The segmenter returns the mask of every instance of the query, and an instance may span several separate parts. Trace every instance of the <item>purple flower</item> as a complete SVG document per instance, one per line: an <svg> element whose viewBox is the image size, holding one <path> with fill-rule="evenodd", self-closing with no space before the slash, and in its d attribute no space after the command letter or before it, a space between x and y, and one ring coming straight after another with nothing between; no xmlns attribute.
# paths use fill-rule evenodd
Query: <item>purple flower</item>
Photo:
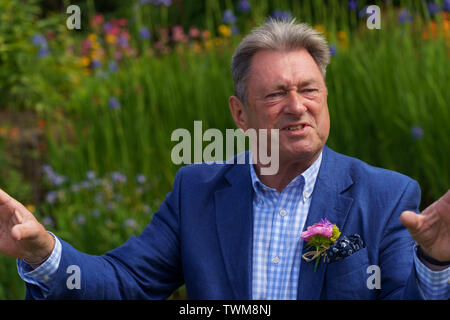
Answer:
<svg viewBox="0 0 450 320"><path fill-rule="evenodd" d="M32 42L34 45L42 47L43 46L47 46L47 41L45 37L42 34L38 33L32 37Z"/></svg>
<svg viewBox="0 0 450 320"><path fill-rule="evenodd" d="M87 171L86 173L86 177L90 180L95 179L96 177L96 173L93 171Z"/></svg>
<svg viewBox="0 0 450 320"><path fill-rule="evenodd" d="M108 63L108 67L111 72L117 72L118 68L118 65L116 61L112 60Z"/></svg>
<svg viewBox="0 0 450 320"><path fill-rule="evenodd" d="M111 172L111 177L114 182L118 182L125 183L126 181L127 180L125 175L119 172L113 172L112 174Z"/></svg>
<svg viewBox="0 0 450 320"><path fill-rule="evenodd" d="M407 8L405 8L401 10L399 14L399 21L400 23L404 23L411 22L413 19L412 14L411 16L409 9Z"/></svg>
<svg viewBox="0 0 450 320"><path fill-rule="evenodd" d="M276 20L289 20L291 18L291 14L290 11L286 10L287 11L277 10L279 9L275 10L274 10L272 14L272 18L274 18Z"/></svg>
<svg viewBox="0 0 450 320"><path fill-rule="evenodd" d="M450 10L450 0L444 0L443 5L443 10L447 12L449 12Z"/></svg>
<svg viewBox="0 0 450 320"><path fill-rule="evenodd" d="M56 201L58 197L57 192L53 191L51 191L47 193L45 199L46 197L46 202L50 204L54 204Z"/></svg>
<svg viewBox="0 0 450 320"><path fill-rule="evenodd" d="M80 214L81 215L78 215L75 219L76 224L80 225L84 225L86 223L86 219L85 219L84 215Z"/></svg>
<svg viewBox="0 0 450 320"><path fill-rule="evenodd" d="M112 98L109 98L108 102L109 108L113 110L118 109L122 106L121 105L119 101L114 97L110 97Z"/></svg>
<svg viewBox="0 0 450 320"><path fill-rule="evenodd" d="M228 9L224 11L222 21L225 24L232 24L236 23L236 18L232 10L230 9Z"/></svg>
<svg viewBox="0 0 450 320"><path fill-rule="evenodd" d="M349 10L354 11L356 11L358 7L358 5L357 0L348 0L348 6Z"/></svg>
<svg viewBox="0 0 450 320"><path fill-rule="evenodd" d="M42 219L43 226L44 225L46 227L54 227L55 225L53 218L49 216L47 216Z"/></svg>
<svg viewBox="0 0 450 320"><path fill-rule="evenodd" d="M145 39L149 39L151 35L151 34L148 29L149 28L143 27L141 27L140 32L139 30L139 34L140 38Z"/></svg>
<svg viewBox="0 0 450 320"><path fill-rule="evenodd" d="M141 184L144 184L146 182L146 178L144 174L138 174L136 177L136 181Z"/></svg>
<svg viewBox="0 0 450 320"><path fill-rule="evenodd" d="M121 47L126 48L130 45L129 44L127 37L121 34L122 35L119 35L118 39L118 43Z"/></svg>
<svg viewBox="0 0 450 320"><path fill-rule="evenodd" d="M126 219L123 223L124 227L134 229L136 229L138 226L137 222L133 219L131 218Z"/></svg>
<svg viewBox="0 0 450 320"><path fill-rule="evenodd" d="M231 28L232 34L234 35L239 34L239 28L235 25L234 24Z"/></svg>
<svg viewBox="0 0 450 320"><path fill-rule="evenodd" d="M428 11L430 16L431 16L440 12L440 8L439 5L433 2L428 2L427 5Z"/></svg>
<svg viewBox="0 0 450 320"><path fill-rule="evenodd" d="M92 61L90 65L91 69L96 69L100 67L101 67L101 61L96 59L97 60L92 60Z"/></svg>
<svg viewBox="0 0 450 320"><path fill-rule="evenodd" d="M250 11L251 7L249 2L246 0L240 0L238 3L237 8L239 12L246 12Z"/></svg>
<svg viewBox="0 0 450 320"><path fill-rule="evenodd" d="M49 47L40 47L38 53L38 57L41 58L48 56L50 53L50 52L48 48Z"/></svg>
<svg viewBox="0 0 450 320"><path fill-rule="evenodd" d="M336 45L332 44L329 47L330 55L332 56L336 56L337 54L337 49Z"/></svg>
<svg viewBox="0 0 450 320"><path fill-rule="evenodd" d="M104 32L107 33L108 33L112 30L113 26L111 22L106 22L103 27L104 28Z"/></svg>
<svg viewBox="0 0 450 320"><path fill-rule="evenodd" d="M418 126L414 126L412 127L411 128L411 135L413 139L414 140L418 140L423 138L424 136L424 132L422 127Z"/></svg>

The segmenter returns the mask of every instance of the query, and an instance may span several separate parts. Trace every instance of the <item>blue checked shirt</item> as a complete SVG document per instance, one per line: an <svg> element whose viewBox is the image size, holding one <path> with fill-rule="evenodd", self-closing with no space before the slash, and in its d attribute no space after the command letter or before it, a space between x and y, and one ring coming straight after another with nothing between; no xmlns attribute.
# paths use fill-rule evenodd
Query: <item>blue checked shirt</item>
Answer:
<svg viewBox="0 0 450 320"><path fill-rule="evenodd" d="M255 191L253 202L254 221L253 244L252 299L270 299L285 300L297 298L298 280L301 258L301 232L305 223L311 201L311 197L322 158L322 152L311 167L291 181L287 187L280 193L276 190L268 187L261 183L256 174L252 165L250 165L252 184ZM61 244L56 236L55 247L50 257L37 268L33 268L22 260L17 260L18 273L23 280L40 287L44 298L48 295L52 285L52 276L58 269L61 256ZM414 261L419 289L425 299L450 299L450 267L440 271L432 271L424 266L415 253Z"/></svg>

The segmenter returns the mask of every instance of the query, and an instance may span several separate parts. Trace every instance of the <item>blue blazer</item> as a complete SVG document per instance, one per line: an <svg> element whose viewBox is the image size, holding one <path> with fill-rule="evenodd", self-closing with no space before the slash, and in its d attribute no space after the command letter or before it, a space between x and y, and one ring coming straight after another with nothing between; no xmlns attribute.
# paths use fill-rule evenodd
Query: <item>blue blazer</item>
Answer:
<svg viewBox="0 0 450 320"><path fill-rule="evenodd" d="M59 268L54 277L48 299L164 299L184 282L190 299L252 299L252 235L253 231L252 204L253 191L248 164L196 164L183 167L178 171L171 191L140 236L133 236L123 245L101 256L88 255L77 250L62 239L62 254ZM366 247L339 261L331 263L321 263L314 273L314 263L301 262L298 286L298 299L422 299L416 283L415 269L413 265L414 243L408 232L401 224L399 216L404 209L418 212L420 189L417 182L401 174L387 170L373 167L357 159L337 153L325 146L321 165L313 193L305 228L325 218L336 224L344 235L360 234L365 243ZM70 265L79 265L81 278L80 289L69 289L66 283L71 274L66 272ZM369 289L366 282L372 274L366 272L369 265L380 266L381 289ZM40 298L40 291L36 286L27 284L27 298ZM309 250L303 244L303 253Z"/></svg>

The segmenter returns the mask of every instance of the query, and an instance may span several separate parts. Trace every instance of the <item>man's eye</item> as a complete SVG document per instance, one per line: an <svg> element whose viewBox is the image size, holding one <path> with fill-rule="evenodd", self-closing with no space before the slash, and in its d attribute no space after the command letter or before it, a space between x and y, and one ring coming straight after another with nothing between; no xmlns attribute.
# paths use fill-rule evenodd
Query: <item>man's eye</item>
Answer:
<svg viewBox="0 0 450 320"><path fill-rule="evenodd" d="M275 93L271 93L266 96L268 98L274 98L282 96L284 93L282 92L273 92Z"/></svg>
<svg viewBox="0 0 450 320"><path fill-rule="evenodd" d="M314 88L308 88L301 90L306 93L308 93L317 92L318 90Z"/></svg>

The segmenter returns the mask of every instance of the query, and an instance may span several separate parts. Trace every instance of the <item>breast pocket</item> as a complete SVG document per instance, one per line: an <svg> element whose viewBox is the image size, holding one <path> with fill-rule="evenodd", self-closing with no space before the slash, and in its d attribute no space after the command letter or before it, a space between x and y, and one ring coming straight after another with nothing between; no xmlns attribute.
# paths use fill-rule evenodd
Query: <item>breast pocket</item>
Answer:
<svg viewBox="0 0 450 320"><path fill-rule="evenodd" d="M350 256L338 261L328 264L325 279L325 286L324 291L326 299L370 299L374 296L367 286L367 279L369 275L367 273L367 268L369 264L367 249L366 248L362 248Z"/></svg>

